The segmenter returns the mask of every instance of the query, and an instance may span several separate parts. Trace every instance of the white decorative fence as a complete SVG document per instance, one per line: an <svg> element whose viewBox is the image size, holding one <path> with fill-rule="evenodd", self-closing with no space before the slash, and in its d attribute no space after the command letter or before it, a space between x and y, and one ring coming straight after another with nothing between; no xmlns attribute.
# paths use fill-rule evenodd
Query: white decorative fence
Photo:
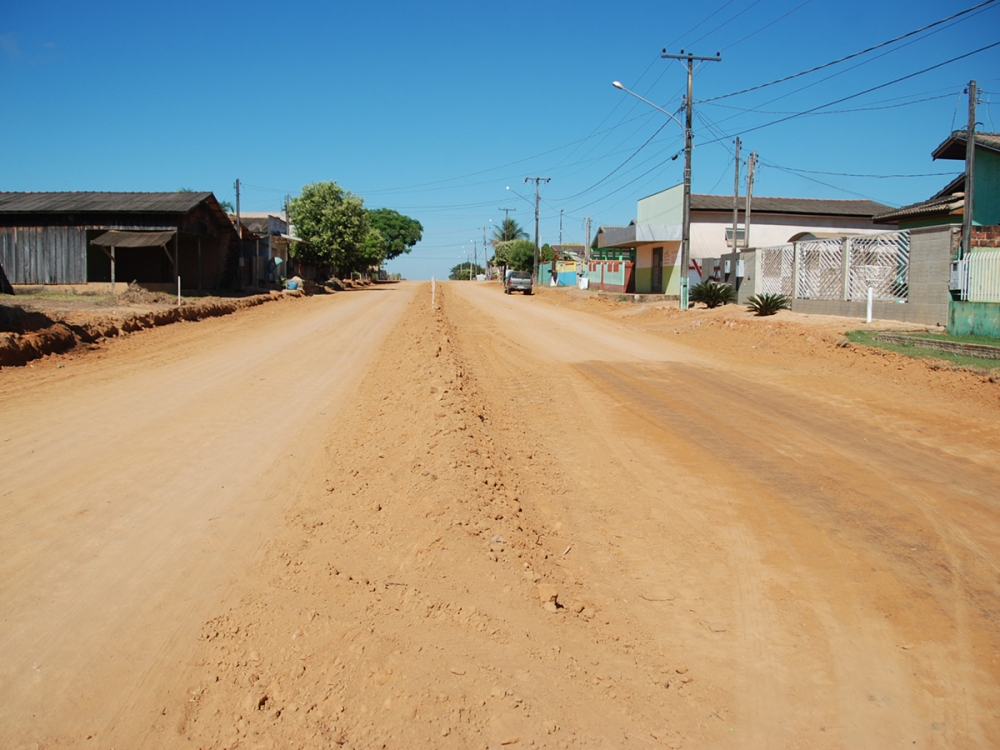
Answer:
<svg viewBox="0 0 1000 750"><path fill-rule="evenodd" d="M879 234L806 241L756 249L760 256L760 271L759 288L761 293L775 293L802 299L865 300L871 287L875 300L904 301L908 298L909 232L891 232Z"/></svg>
<svg viewBox="0 0 1000 750"><path fill-rule="evenodd" d="M962 275L961 280L962 288L960 297L964 300L974 302L993 302L1000 303L1000 249L994 249L978 251L974 250L962 263L961 271Z"/></svg>

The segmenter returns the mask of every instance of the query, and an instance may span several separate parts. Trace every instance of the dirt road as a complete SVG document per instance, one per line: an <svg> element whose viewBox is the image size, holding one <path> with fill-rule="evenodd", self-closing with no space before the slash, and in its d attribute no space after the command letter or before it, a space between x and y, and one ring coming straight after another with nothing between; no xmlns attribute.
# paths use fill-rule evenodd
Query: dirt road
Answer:
<svg viewBox="0 0 1000 750"><path fill-rule="evenodd" d="M533 297L506 297L495 284L440 284L433 312L426 284L316 299L135 337L99 357L46 363L40 375L0 372L1 464L20 468L4 485L0 533L0 743L108 747L491 747L495 746L750 747L991 747L1000 724L1000 543L998 536L1000 387L972 374L931 370L925 363L837 348L830 328L807 327L791 317L755 322L736 310L685 314L615 305L545 290Z"/></svg>
<svg viewBox="0 0 1000 750"><path fill-rule="evenodd" d="M397 321L413 290L398 287L258 307L234 317L171 326L110 344L100 355L70 357L28 368L3 370L0 380L2 410L0 514L0 746L59 740L73 746L92 734L111 744L146 734L153 716L171 703L180 674L188 665L198 627L215 612L228 591L253 569L260 546L296 489L298 475L311 475L323 441L375 351Z"/></svg>

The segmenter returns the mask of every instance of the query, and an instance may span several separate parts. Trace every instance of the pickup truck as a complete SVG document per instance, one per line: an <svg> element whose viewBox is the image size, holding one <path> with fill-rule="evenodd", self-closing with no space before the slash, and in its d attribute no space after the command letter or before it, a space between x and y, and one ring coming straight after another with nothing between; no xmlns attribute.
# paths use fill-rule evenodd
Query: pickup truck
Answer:
<svg viewBox="0 0 1000 750"><path fill-rule="evenodd" d="M508 270L505 276L504 285L504 293L509 294L515 291L520 291L527 295L533 294L533 283L531 273L522 271L512 271Z"/></svg>

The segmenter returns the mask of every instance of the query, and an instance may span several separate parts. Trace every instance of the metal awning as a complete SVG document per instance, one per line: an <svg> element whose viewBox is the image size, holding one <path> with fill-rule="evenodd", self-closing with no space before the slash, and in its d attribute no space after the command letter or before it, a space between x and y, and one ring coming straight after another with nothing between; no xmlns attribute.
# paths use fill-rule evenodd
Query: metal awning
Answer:
<svg viewBox="0 0 1000 750"><path fill-rule="evenodd" d="M109 230L90 242L95 245L105 247L133 248L146 247L162 247L175 238L175 231L142 232L136 231Z"/></svg>

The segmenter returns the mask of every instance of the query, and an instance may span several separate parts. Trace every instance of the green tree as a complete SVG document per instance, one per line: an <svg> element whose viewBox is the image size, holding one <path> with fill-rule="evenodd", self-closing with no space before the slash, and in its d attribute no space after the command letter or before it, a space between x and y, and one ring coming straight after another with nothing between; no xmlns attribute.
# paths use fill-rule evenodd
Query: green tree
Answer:
<svg viewBox="0 0 1000 750"><path fill-rule="evenodd" d="M289 202L289 220L294 224L299 237L309 244L300 246L297 256L308 262L334 266L341 272L366 269L369 265L366 258L366 242L369 238L370 224L367 211L363 208L363 199L347 191L331 181L314 183L304 186L300 195Z"/></svg>
<svg viewBox="0 0 1000 750"><path fill-rule="evenodd" d="M474 263L465 262L457 265L452 268L449 277L450 280L470 280L470 272L473 279L479 274L485 274L485 269L481 266Z"/></svg>
<svg viewBox="0 0 1000 750"><path fill-rule="evenodd" d="M366 269L353 269L355 270L363 270L374 267L380 266L387 258L389 245L381 231L373 227L371 227L366 235L361 255L361 258Z"/></svg>
<svg viewBox="0 0 1000 750"><path fill-rule="evenodd" d="M422 239L422 226L420 222L388 208L381 208L368 211L368 216L372 227L380 232L386 243L386 249L385 260L390 260L402 254L410 252L414 245Z"/></svg>
<svg viewBox="0 0 1000 750"><path fill-rule="evenodd" d="M528 234L518 223L515 219L508 217L500 225L494 228L493 244L500 242L510 241L522 239L528 239Z"/></svg>
<svg viewBox="0 0 1000 750"><path fill-rule="evenodd" d="M545 243L540 247L539 256L540 262L550 262L557 259L555 253L549 244Z"/></svg>
<svg viewBox="0 0 1000 750"><path fill-rule="evenodd" d="M508 267L512 268L519 271L532 271L534 264L534 254L535 248L533 242L525 239L518 239L508 244L506 251L506 259Z"/></svg>

